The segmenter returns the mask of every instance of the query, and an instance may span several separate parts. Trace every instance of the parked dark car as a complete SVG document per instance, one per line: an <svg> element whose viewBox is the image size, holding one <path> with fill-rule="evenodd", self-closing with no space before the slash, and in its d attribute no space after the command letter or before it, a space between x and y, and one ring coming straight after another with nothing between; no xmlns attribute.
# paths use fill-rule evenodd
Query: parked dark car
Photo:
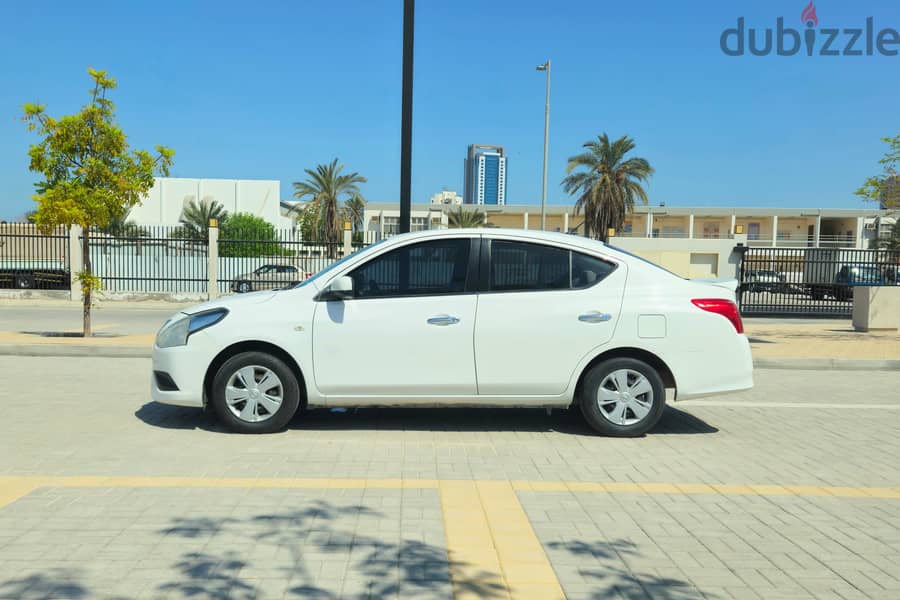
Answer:
<svg viewBox="0 0 900 600"><path fill-rule="evenodd" d="M852 299L854 286L870 286L887 285L879 268L875 266L842 265L835 277L832 285L815 285L810 287L810 293L813 299L822 299L826 296L831 296L840 301L847 301Z"/></svg>

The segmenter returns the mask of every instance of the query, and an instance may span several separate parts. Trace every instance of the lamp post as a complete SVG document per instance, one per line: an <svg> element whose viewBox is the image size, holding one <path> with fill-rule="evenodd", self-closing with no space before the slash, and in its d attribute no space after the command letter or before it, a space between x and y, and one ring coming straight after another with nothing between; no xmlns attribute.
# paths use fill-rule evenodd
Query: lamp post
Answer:
<svg viewBox="0 0 900 600"><path fill-rule="evenodd" d="M398 233L408 233L411 228L411 173L413 73L414 35L414 12L415 0L404 0L403 25L402 82L401 115L400 208Z"/></svg>
<svg viewBox="0 0 900 600"><path fill-rule="evenodd" d="M543 162L542 192L541 201L541 230L546 230L546 215L545 213L547 186L548 151L549 129L550 101L550 85L551 61L548 59L545 63L536 67L536 70L546 72L546 89L545 112L544 135Z"/></svg>

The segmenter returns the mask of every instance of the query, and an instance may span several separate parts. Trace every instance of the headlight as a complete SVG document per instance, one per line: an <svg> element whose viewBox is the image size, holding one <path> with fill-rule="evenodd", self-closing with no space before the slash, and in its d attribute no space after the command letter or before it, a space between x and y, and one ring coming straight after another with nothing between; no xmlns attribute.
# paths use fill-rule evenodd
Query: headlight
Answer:
<svg viewBox="0 0 900 600"><path fill-rule="evenodd" d="M156 346L162 348L166 348L185 345L190 335L220 322L228 313L227 309L219 308L191 315L187 315L168 321L161 329L157 335Z"/></svg>

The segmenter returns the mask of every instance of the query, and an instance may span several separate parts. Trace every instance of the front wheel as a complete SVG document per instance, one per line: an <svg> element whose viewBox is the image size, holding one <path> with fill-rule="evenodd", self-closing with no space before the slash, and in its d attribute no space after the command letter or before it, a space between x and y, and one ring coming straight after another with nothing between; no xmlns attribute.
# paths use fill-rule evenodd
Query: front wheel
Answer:
<svg viewBox="0 0 900 600"><path fill-rule="evenodd" d="M247 293L253 290L250 282L246 281L242 281L238 283L237 288L238 293Z"/></svg>
<svg viewBox="0 0 900 600"><path fill-rule="evenodd" d="M300 391L297 378L291 369L277 357L261 352L245 352L228 359L219 369L214 378L212 388L212 404L219 419L234 431L242 433L271 433L283 429L296 414L300 401Z"/></svg>
<svg viewBox="0 0 900 600"><path fill-rule="evenodd" d="M605 435L620 437L633 437L643 435L655 426L662 415L665 405L665 388L661 377L655 369L641 360L629 358L614 358L596 365L586 375L579 403L587 423L596 431Z"/></svg>

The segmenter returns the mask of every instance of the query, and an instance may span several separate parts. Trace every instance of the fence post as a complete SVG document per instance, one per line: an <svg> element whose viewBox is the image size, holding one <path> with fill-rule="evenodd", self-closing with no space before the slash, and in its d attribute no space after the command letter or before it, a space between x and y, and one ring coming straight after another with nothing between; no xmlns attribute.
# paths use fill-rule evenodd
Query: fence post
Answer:
<svg viewBox="0 0 900 600"><path fill-rule="evenodd" d="M77 276L84 268L84 260L82 254L82 248L80 239L82 232L82 227L75 225L69 227L68 243L69 245L68 251L69 259L70 283L70 300L78 302L81 302L82 291L80 281Z"/></svg>
<svg viewBox="0 0 900 600"><path fill-rule="evenodd" d="M216 220L214 219L210 221L208 229L208 276L207 287L208 299L212 300L218 297L218 245L219 231Z"/></svg>
<svg viewBox="0 0 900 600"><path fill-rule="evenodd" d="M343 256L349 256L352 252L352 233L351 226L350 222L345 222L344 226L343 239Z"/></svg>

